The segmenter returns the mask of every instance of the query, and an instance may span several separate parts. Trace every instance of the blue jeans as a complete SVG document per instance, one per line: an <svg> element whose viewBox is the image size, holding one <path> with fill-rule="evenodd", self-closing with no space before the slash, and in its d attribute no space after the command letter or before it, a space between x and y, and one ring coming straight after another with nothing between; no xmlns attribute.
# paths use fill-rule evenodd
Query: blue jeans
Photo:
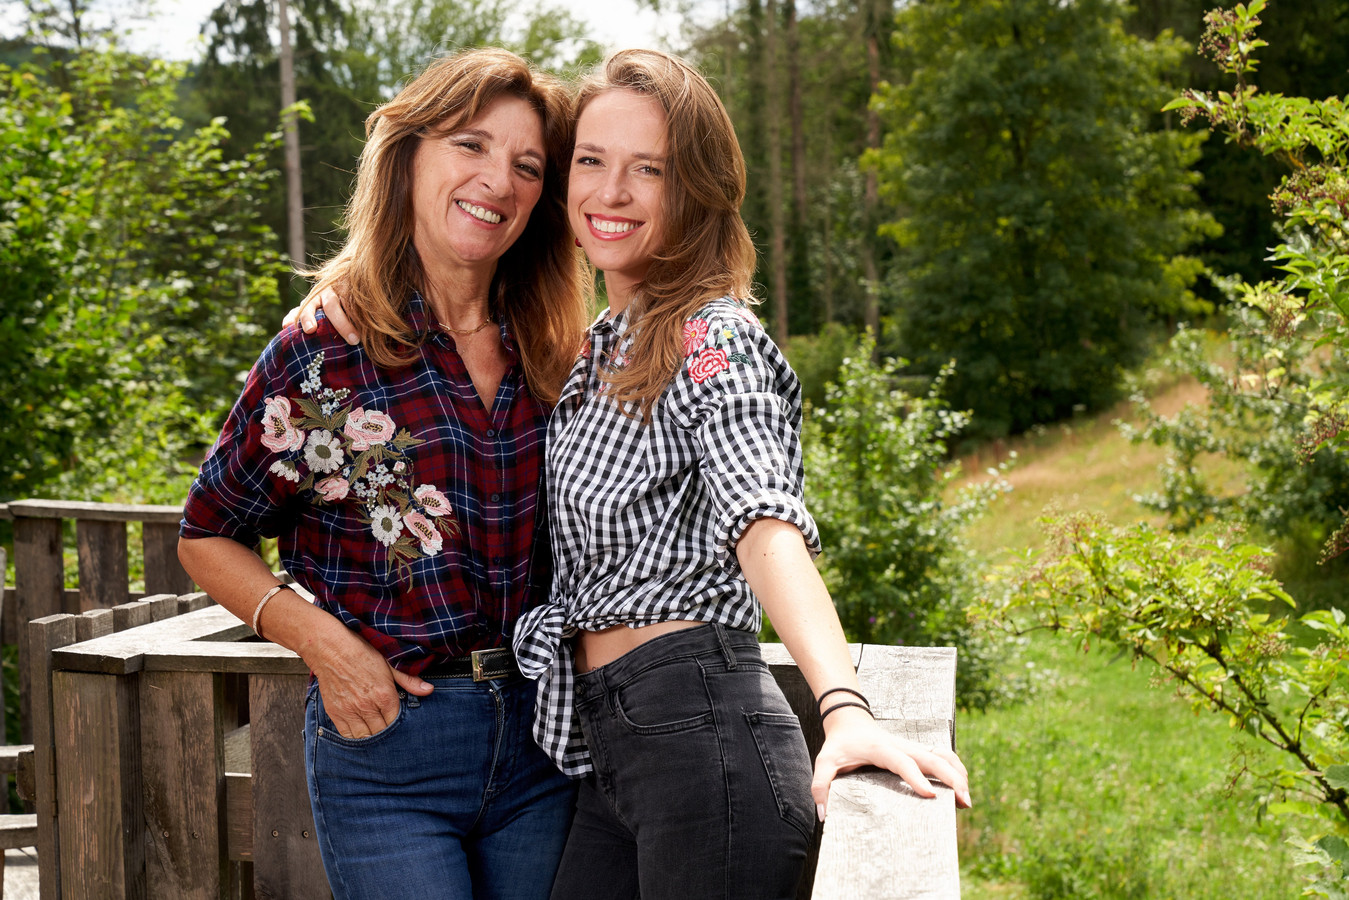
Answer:
<svg viewBox="0 0 1349 900"><path fill-rule="evenodd" d="M577 677L575 706L596 770L581 785L576 814L554 888L553 900L672 900L794 898L815 829L815 813L810 791L812 765L800 726L760 654L755 634L708 625L665 634L645 643L611 663Z"/></svg>
<svg viewBox="0 0 1349 900"><path fill-rule="evenodd" d="M402 696L397 719L382 732L360 740L341 737L325 712L318 685L311 686L305 721L305 747L308 784L323 864L336 900L461 898L539 900L548 896L574 807L575 789L532 740L531 724L536 684L520 678L484 681L432 677L435 690L427 697Z"/></svg>

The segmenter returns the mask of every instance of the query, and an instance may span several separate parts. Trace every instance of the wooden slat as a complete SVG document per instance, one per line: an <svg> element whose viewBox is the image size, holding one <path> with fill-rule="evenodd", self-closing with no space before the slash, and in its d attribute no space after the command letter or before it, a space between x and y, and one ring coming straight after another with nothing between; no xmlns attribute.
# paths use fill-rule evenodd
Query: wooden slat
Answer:
<svg viewBox="0 0 1349 900"><path fill-rule="evenodd" d="M81 597L81 611L98 608L108 608L123 603L128 587L127 535L125 521L78 520L76 527L79 563L79 581Z"/></svg>
<svg viewBox="0 0 1349 900"><path fill-rule="evenodd" d="M111 607L114 615L114 632L118 633L149 624L153 621L153 608L136 601L130 601Z"/></svg>
<svg viewBox="0 0 1349 900"><path fill-rule="evenodd" d="M240 638L252 635L251 629L222 607L211 605L202 609L145 625L129 632L121 631L109 636L58 651L55 662L62 669L118 674L142 670L145 666L147 653L168 654L170 661L179 657L202 656L208 663L187 667L195 671L253 671L237 659L256 653L265 671L270 659L276 659L281 666L273 666L272 670L293 671L296 666L304 666L296 655L277 646L260 641L240 642ZM234 668L212 668L209 661L218 654L228 654ZM114 609L114 613L133 608L137 604L129 604ZM157 666L162 669L171 667L171 662Z"/></svg>
<svg viewBox="0 0 1349 900"><path fill-rule="evenodd" d="M832 786L828 817L821 840L813 897L823 900L864 897L895 898L958 898L960 893L956 835L954 792L937 784L937 798L920 798L896 776L871 769L838 778ZM919 648L866 645L862 651L857 675L879 721L890 733L936 748L950 748L954 729L955 650L948 648Z"/></svg>
<svg viewBox="0 0 1349 900"><path fill-rule="evenodd" d="M178 598L179 615L203 609L214 604L214 601L204 592L194 592L180 595Z"/></svg>
<svg viewBox="0 0 1349 900"><path fill-rule="evenodd" d="M62 612L63 574L61 524L59 520L20 519L15 522L15 555L16 581L15 628L9 633L15 634L20 647L19 668L20 672L21 740L32 741L31 686L31 667L26 657L26 643L22 634L22 623Z"/></svg>
<svg viewBox="0 0 1349 900"><path fill-rule="evenodd" d="M30 499L10 502L7 510L16 520L29 519L72 519L92 521L137 521L176 525L182 518L183 510L182 506L160 505L112 504L91 502Z"/></svg>
<svg viewBox="0 0 1349 900"><path fill-rule="evenodd" d="M55 758L51 690L51 657L54 649L74 642L76 637L75 619L67 614L38 618L27 626L27 658L31 673L33 721L35 801L38 828L37 839L40 897L44 900L55 900L61 896L59 841L55 784Z"/></svg>
<svg viewBox="0 0 1349 900"><path fill-rule="evenodd" d="M0 814L0 850L7 849L16 849L35 845L37 831L36 816L32 814Z"/></svg>
<svg viewBox="0 0 1349 900"><path fill-rule="evenodd" d="M144 577L146 591L152 594L167 593L177 595L187 594L193 590L193 583L179 562L177 553L178 535L178 521L170 523L146 522L143 527Z"/></svg>
<svg viewBox="0 0 1349 900"><path fill-rule="evenodd" d="M76 640L81 642L105 636L112 633L114 629L114 612L110 609L90 610L83 614L75 617L76 635Z"/></svg>
<svg viewBox="0 0 1349 900"><path fill-rule="evenodd" d="M139 674L119 677L57 670L52 674L53 724L57 778L56 793L60 841L61 897L65 900L125 900L146 897L144 827L139 758Z"/></svg>
<svg viewBox="0 0 1349 900"><path fill-rule="evenodd" d="M257 897L263 900L331 900L314 830L303 766L295 763L303 757L302 731L304 716L304 697L308 679L299 675L255 675L250 679L251 741L254 803L253 838L254 887Z"/></svg>
<svg viewBox="0 0 1349 900"><path fill-rule="evenodd" d="M220 677L210 673L146 672L140 676L141 744L145 822L148 839L146 851L146 886L149 897L171 897L183 900L218 900L228 882L228 864L223 837L224 755L220 715L222 687Z"/></svg>
<svg viewBox="0 0 1349 900"><path fill-rule="evenodd" d="M33 745L0 745L0 775L7 775L16 772L18 768L20 755L33 749Z"/></svg>
<svg viewBox="0 0 1349 900"><path fill-rule="evenodd" d="M234 862L251 862L253 854L253 802L251 768L251 730L249 725L244 725L226 734L224 757L225 757L227 842L229 859Z"/></svg>

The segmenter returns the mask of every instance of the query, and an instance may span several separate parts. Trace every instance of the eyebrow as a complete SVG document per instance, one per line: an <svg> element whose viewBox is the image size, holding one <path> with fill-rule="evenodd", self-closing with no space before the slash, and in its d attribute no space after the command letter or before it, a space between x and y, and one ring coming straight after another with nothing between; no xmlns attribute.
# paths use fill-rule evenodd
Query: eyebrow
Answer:
<svg viewBox="0 0 1349 900"><path fill-rule="evenodd" d="M665 163L666 157L646 152L635 152L631 155L635 158L653 162ZM575 146L576 150L598 153L605 153L605 148L599 145L588 143L580 143Z"/></svg>
<svg viewBox="0 0 1349 900"><path fill-rule="evenodd" d="M495 141L496 137L492 132L482 129L472 128L464 128L448 132L443 132L441 136L446 138L455 137L473 137L489 142ZM528 148L521 152L521 155L536 159L541 165L547 159L541 151L532 148Z"/></svg>

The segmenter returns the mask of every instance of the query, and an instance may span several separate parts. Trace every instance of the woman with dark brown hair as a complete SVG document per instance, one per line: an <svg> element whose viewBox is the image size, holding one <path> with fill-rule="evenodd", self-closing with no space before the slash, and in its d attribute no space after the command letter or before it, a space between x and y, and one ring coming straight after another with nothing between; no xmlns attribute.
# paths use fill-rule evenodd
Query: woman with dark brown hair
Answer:
<svg viewBox="0 0 1349 900"><path fill-rule="evenodd" d="M550 577L541 479L546 421L585 327L578 258L565 224L563 168L570 143L570 101L562 85L503 50L476 50L438 61L370 116L342 250L316 273L318 287L340 285L359 346L351 346L324 320L312 337L288 327L264 350L192 489L181 530L180 557L198 584L267 639L298 652L313 672L303 737L310 794L325 870L337 898L446 897L538 898L547 896L572 812L575 790L529 737L536 685L522 677L509 646L518 618L546 598ZM280 583L252 549L263 536L278 536L283 567L316 598L311 603Z"/></svg>

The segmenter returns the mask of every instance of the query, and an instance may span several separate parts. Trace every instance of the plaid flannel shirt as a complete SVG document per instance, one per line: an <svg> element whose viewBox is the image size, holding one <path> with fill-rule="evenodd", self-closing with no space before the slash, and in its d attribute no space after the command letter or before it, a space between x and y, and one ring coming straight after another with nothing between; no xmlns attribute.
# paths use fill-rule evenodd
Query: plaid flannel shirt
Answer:
<svg viewBox="0 0 1349 900"><path fill-rule="evenodd" d="M604 393L600 367L625 365L631 348L626 311L612 318L601 316L590 328L588 345L574 367L549 426L546 471L554 571L550 602L525 614L513 642L522 671L539 680L534 736L565 773L578 778L592 771L589 754L573 713L574 664L570 645L563 639L577 629L598 630L621 624L635 627L675 619L706 621L757 633L761 620L760 606L739 571L734 549L745 529L757 518L775 517L798 525L812 554L819 553L818 531L803 502L803 469L799 435L801 411L799 382L786 360L747 307L726 298L709 304L684 326L684 365L655 406L650 424L626 415Z"/></svg>
<svg viewBox="0 0 1349 900"><path fill-rule="evenodd" d="M528 392L512 339L503 324L501 335L512 361L490 410L485 409L452 340L436 328L421 298L413 295L407 321L426 338L412 364L395 370L377 368L361 347L347 346L324 319L313 336L290 327L273 339L258 360L189 494L180 533L189 538L223 536L253 547L260 537L277 536L284 569L316 595L316 603L359 633L400 670L416 674L438 659L508 645L517 619L528 608L545 599L550 575L541 479L548 409Z"/></svg>

